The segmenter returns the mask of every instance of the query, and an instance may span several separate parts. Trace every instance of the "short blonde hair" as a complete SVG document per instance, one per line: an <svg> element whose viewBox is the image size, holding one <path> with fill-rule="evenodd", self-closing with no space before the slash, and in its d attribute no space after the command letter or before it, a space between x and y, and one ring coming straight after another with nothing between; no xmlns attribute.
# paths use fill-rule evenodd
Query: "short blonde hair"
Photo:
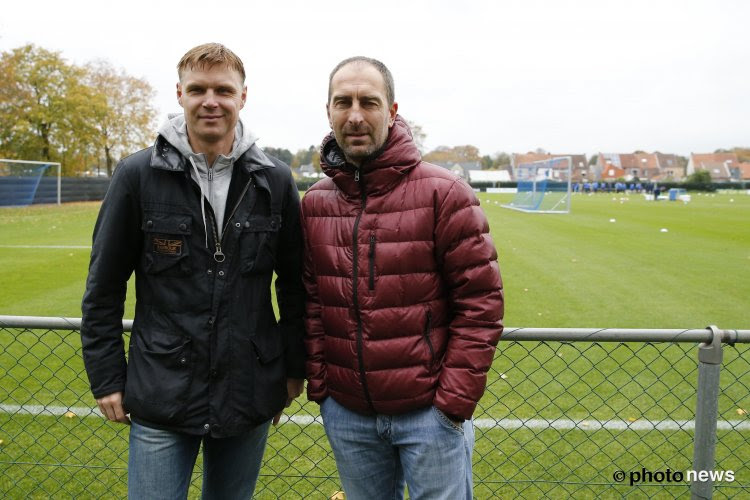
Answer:
<svg viewBox="0 0 750 500"><path fill-rule="evenodd" d="M198 68L203 69L212 67L216 65L222 65L235 70L239 73L243 84L245 80L245 72L243 64L240 58L234 53L222 44L216 43L207 43L195 47L191 49L182 57L177 66L179 80L181 80L185 70Z"/></svg>

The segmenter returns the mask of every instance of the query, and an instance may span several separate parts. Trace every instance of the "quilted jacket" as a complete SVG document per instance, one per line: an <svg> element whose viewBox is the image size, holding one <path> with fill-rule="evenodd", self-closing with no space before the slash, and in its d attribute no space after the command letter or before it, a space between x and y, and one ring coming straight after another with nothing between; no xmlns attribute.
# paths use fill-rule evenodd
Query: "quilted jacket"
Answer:
<svg viewBox="0 0 750 500"><path fill-rule="evenodd" d="M347 408L363 414L398 414L432 405L450 416L469 419L485 389L486 377L502 328L504 301L496 250L489 234L488 223L470 186L446 169L423 162L406 123L398 116L380 153L358 168L348 163L331 133L321 145L321 165L327 177L314 185L302 199L302 221L305 240L304 280L307 293L305 342L307 353L308 398L319 402L330 396Z"/></svg>

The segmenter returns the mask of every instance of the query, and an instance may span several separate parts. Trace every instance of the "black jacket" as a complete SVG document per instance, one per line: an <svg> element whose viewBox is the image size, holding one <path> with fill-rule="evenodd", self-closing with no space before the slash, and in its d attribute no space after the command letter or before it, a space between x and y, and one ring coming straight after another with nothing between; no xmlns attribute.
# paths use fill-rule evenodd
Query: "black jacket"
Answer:
<svg viewBox="0 0 750 500"><path fill-rule="evenodd" d="M288 167L278 160L258 161L263 154L246 152L235 163L228 195L221 249L226 259L216 258L215 223L211 207L206 201L207 247L198 185L190 178L189 162L160 135L154 146L124 159L116 170L95 226L87 287L82 303L83 317L81 332L84 360L94 398L124 391L124 405L134 421L147 426L219 437L238 435L269 419L283 408L287 397L286 377L304 378L303 314L304 291L301 279L301 233L299 223L299 194ZM135 270L136 309L127 362L125 358L122 321L127 282ZM272 307L270 287L274 270L280 318L278 325Z"/></svg>

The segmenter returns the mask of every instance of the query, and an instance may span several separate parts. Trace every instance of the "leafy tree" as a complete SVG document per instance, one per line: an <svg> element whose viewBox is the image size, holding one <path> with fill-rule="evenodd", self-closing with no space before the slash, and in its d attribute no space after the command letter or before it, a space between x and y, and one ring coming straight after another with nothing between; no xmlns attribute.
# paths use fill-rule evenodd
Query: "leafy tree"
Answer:
<svg viewBox="0 0 750 500"><path fill-rule="evenodd" d="M424 141L426 138L426 134L423 130L422 126L415 123L407 120L407 124L408 124L410 128L412 133L413 139L420 153L424 153Z"/></svg>
<svg viewBox="0 0 750 500"><path fill-rule="evenodd" d="M103 62L82 67L67 63L59 53L30 44L0 54L0 77L3 83L0 87L0 155L12 158L62 162L64 173L69 174L82 170L102 157L111 173L113 162L123 154L144 147L151 139L155 114L151 104L153 90L146 82L133 78Z"/></svg>
<svg viewBox="0 0 750 500"><path fill-rule="evenodd" d="M312 164L314 168L318 171L320 170L319 163L319 154L318 150L319 149L312 145L307 149L299 149L295 154L290 162L290 166L294 168L298 168L303 165Z"/></svg>
<svg viewBox="0 0 750 500"><path fill-rule="evenodd" d="M694 184L704 186L709 186L712 182L711 176L709 171L705 169L700 169L689 175L687 181Z"/></svg>
<svg viewBox="0 0 750 500"><path fill-rule="evenodd" d="M92 103L95 119L93 124L96 132L94 141L106 164L107 173L111 176L115 162L125 155L148 146L152 142L155 128L156 112L151 104L154 94L153 88L145 81L128 75L121 69L116 69L107 61L97 61L86 66L86 83L93 89L97 90L96 97Z"/></svg>
<svg viewBox="0 0 750 500"><path fill-rule="evenodd" d="M0 121L3 155L18 158L30 158L43 161L58 161L60 157L60 144L56 142L65 118L64 112L69 110L69 106L64 105L65 100L78 89L69 88L72 82L71 68L67 65L58 52L52 52L30 44L0 55L0 73L3 77L3 83L0 87Z"/></svg>
<svg viewBox="0 0 750 500"><path fill-rule="evenodd" d="M294 155L287 149L271 147L264 147L263 150L266 153L282 161L287 164L291 163Z"/></svg>
<svg viewBox="0 0 750 500"><path fill-rule="evenodd" d="M434 150L424 155L424 160L428 162L438 162L443 163L452 162L456 163L463 162L480 162L481 158L479 154L479 149L472 145L464 145L455 147L439 146Z"/></svg>
<svg viewBox="0 0 750 500"><path fill-rule="evenodd" d="M592 155L589 160L588 163L589 166L593 166L597 164L598 160L598 154L594 154L596 155Z"/></svg>
<svg viewBox="0 0 750 500"><path fill-rule="evenodd" d="M502 168L509 167L511 163L511 156L504 152L497 152L493 160L493 168Z"/></svg>

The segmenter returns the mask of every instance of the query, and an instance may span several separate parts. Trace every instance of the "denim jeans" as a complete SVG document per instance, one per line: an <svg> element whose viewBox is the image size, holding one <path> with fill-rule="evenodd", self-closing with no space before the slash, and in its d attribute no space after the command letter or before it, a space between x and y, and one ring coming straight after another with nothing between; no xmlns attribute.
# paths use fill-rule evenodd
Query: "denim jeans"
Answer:
<svg viewBox="0 0 750 500"><path fill-rule="evenodd" d="M325 430L334 453L340 478L348 500L360 500L403 499L405 483L411 499L452 499L472 499L472 479L471 458L474 442L474 428L471 420L464 422L462 430L433 406L394 416L381 415L364 416L344 408L329 396L322 402L321 409Z"/></svg>
<svg viewBox="0 0 750 500"><path fill-rule="evenodd" d="M270 425L269 421L240 436L219 439L208 436L192 435L142 426L133 422L131 426L128 468L128 498L132 500L151 499L186 499L193 469L201 442L203 443L203 499L248 499L252 497L258 476Z"/></svg>

